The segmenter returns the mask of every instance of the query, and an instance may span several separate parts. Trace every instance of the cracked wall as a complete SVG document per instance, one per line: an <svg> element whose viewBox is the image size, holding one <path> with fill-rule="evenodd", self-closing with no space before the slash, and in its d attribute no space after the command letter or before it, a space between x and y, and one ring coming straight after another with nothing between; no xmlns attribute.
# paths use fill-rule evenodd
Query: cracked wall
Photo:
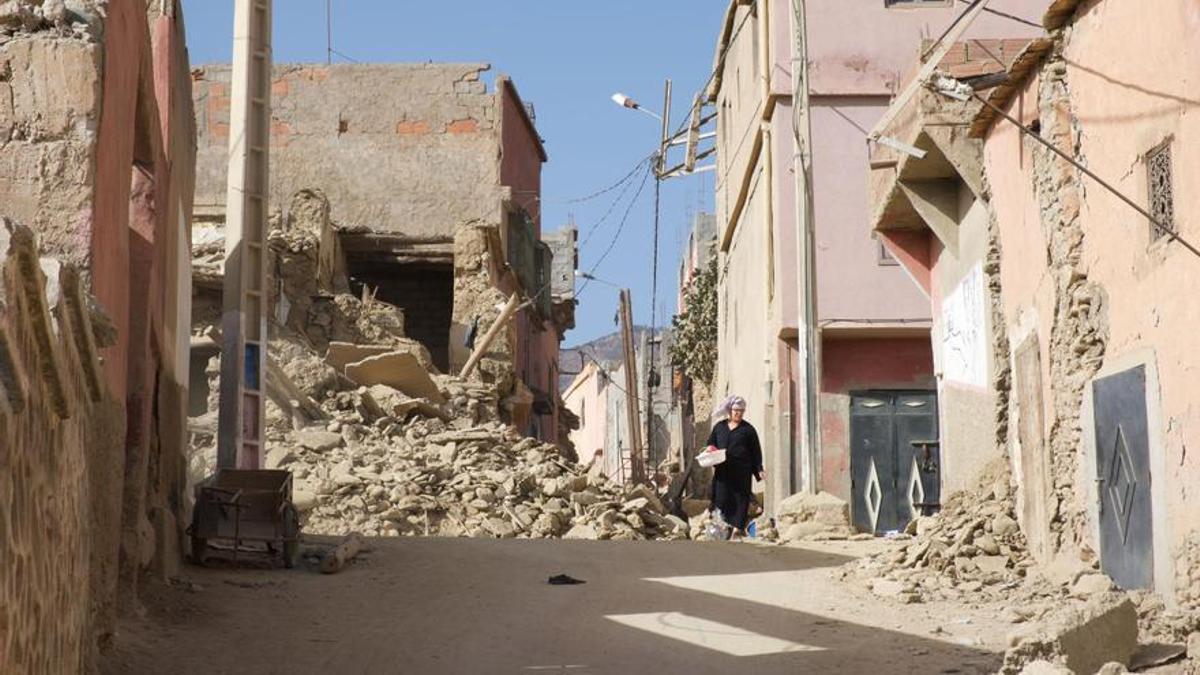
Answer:
<svg viewBox="0 0 1200 675"><path fill-rule="evenodd" d="M1010 406L1018 432L1013 440L1027 460L1038 458L1024 446L1041 443L1045 448L1046 502L1040 514L1050 550L1065 559L1090 564L1101 554L1095 437L1090 391L1096 379L1142 365L1147 373L1145 396L1148 430L1151 509L1153 585L1170 600L1200 605L1200 584L1192 573L1200 520L1193 500L1200 464L1187 448L1198 442L1196 401L1200 395L1192 337L1200 320L1191 301L1178 291L1200 282L1196 257L1165 237L1153 237L1149 223L1107 189L1002 120L988 132L986 155L1005 257L1001 269L1004 314L1012 342L1017 396ZM1162 14L1149 23L1135 8L1101 0L1083 4L1067 27L1054 35L1055 47L1009 105L1009 112L1069 156L1079 161L1137 204L1150 203L1147 154L1165 144L1188 148L1200 135L1200 124L1186 114L1200 103L1183 92L1200 59L1192 34L1200 20L1189 3L1172 0L1155 7ZM1200 178L1200 159L1183 152L1172 163L1177 231L1185 236L1195 226L1190 194L1178 190Z"/></svg>
<svg viewBox="0 0 1200 675"><path fill-rule="evenodd" d="M418 238L435 236L449 241L458 227L473 220L501 221L501 97L489 92L481 76L490 67L485 64L429 64L276 65L272 87L270 202L283 205L299 190L317 188L329 198L331 218L344 230L396 233ZM198 128L197 205L225 204L231 75L229 65L210 65L194 70L194 95Z"/></svg>
<svg viewBox="0 0 1200 675"><path fill-rule="evenodd" d="M190 291L185 268L193 141L187 59L177 2L75 1L64 3L6 2L0 9L0 187L4 215L29 226L4 242L34 240L50 258L23 267L17 280L26 285L8 305L5 328L12 337L9 362L23 364L24 376L4 380L11 392L19 379L31 398L21 411L5 412L0 479L4 517L14 518L12 558L0 563L0 586L9 594L0 605L17 613L3 616L1 672L73 672L91 664L96 648L112 643L118 610L137 608L137 591L147 576L166 577L177 563L182 518L180 500L187 333L179 331ZM51 320L29 314L43 282ZM79 353L97 350L98 366L77 365ZM71 293L85 299L69 305Z"/></svg>
<svg viewBox="0 0 1200 675"><path fill-rule="evenodd" d="M123 428L111 420L121 410L103 382L88 306L77 269L50 258L40 259L33 230L5 221L0 224L0 390L0 571L0 672L82 672L91 657L97 617L93 610L105 575L94 573L106 539L96 529L107 524L96 504L106 499L100 491L113 488L90 479L90 457L115 455L123 444Z"/></svg>

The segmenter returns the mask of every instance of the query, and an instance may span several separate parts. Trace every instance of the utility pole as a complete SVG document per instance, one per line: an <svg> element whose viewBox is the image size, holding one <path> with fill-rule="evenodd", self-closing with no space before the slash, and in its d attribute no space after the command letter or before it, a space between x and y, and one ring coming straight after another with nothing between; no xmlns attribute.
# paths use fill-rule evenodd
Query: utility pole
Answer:
<svg viewBox="0 0 1200 675"><path fill-rule="evenodd" d="M639 419L637 377L633 340L631 300L629 289L622 288L619 293L620 305L619 314L620 318L625 378L626 406L627 410L631 459L631 481L637 485L645 481L645 475L642 450L641 427Z"/></svg>
<svg viewBox="0 0 1200 675"><path fill-rule="evenodd" d="M792 0L792 14L793 51L792 58L794 167L798 242L797 268L800 281L799 336L799 356L803 369L803 395L798 397L801 403L799 440L804 446L802 453L802 469L803 489L810 493L818 492L819 437L817 407L819 380L820 341L817 326L814 218L812 181L811 126L809 96L805 0Z"/></svg>
<svg viewBox="0 0 1200 675"><path fill-rule="evenodd" d="M272 70L271 41L272 0L235 0L229 155L227 182L222 339L218 448L218 467L227 468L259 469L264 455L265 391L267 350L266 291L266 248L269 172L270 89Z"/></svg>
<svg viewBox="0 0 1200 675"><path fill-rule="evenodd" d="M646 458L652 461L654 457L655 436L654 425L654 391L657 387L656 346L656 325L657 281L661 186L666 168L666 155L669 141L671 112L672 81L666 78L664 86L664 98L660 140L654 169L655 185L654 219L652 257L651 322L646 349L646 392L645 396L646 416L645 430Z"/></svg>

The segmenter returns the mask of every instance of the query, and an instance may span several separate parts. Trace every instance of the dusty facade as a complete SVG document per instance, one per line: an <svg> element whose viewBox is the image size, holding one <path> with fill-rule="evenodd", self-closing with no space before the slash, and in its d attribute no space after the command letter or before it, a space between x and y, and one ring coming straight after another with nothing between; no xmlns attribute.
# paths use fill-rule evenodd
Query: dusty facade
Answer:
<svg viewBox="0 0 1200 675"><path fill-rule="evenodd" d="M812 136L815 285L813 289L818 352L814 392L808 392L798 339L804 283L797 273L802 241L798 233L793 162L795 145L791 89L792 3L762 0L754 3L731 2L718 46L716 84L709 93L718 113L717 215L721 246L721 332L715 397L737 392L749 399L748 419L757 424L767 450L768 479L764 491L769 506L806 485L850 500L857 524L864 529L888 529L904 524L897 505L906 498L903 490L879 493L879 485L908 485L911 440L923 440L936 429L935 381L929 337L930 320L928 301L871 233L857 225L868 220L867 175L864 132L883 115L905 72L916 62L921 36L941 30L960 13L949 4L818 3L808 11L809 102ZM808 448L800 435L801 404L810 395L816 403L819 448ZM1012 34L1012 24L996 16L981 17L968 35L981 38ZM883 456L860 452L871 434L882 434ZM899 418L918 406L926 420L908 428ZM1011 2L1005 9L1039 11L1039 1ZM806 477L802 469L809 452L815 455L816 476Z"/></svg>
<svg viewBox="0 0 1200 675"><path fill-rule="evenodd" d="M516 379L532 412L519 415L522 432L552 441L557 435L557 353L562 331L573 324L573 302L551 302L550 281L551 252L543 241L540 219L540 170L546 156L528 108L508 78L497 77L492 92L480 77L489 67L481 64L391 64L387 65L277 65L272 90L273 109L270 198L273 204L288 204L294 194L306 190L319 190L326 198L344 257L351 290L357 295L368 286L378 299L399 307L404 316L404 333L428 347L435 365L443 371L460 369L470 353L463 343L472 326L486 326L490 306L470 281L456 278L456 271L477 272L477 261L462 258L484 251L498 260L485 275L472 278L506 294L517 291L537 300L517 315L506 348ZM230 72L228 66L207 66L195 72L195 99L199 132L196 205L218 223L222 219L227 151ZM463 227L492 229L500 246L455 248L455 236Z"/></svg>
<svg viewBox="0 0 1200 675"><path fill-rule="evenodd" d="M1014 472L1024 493L1023 524L1051 557L1098 562L1122 587L1151 587L1168 598L1191 604L1200 603L1193 554L1198 522L1191 488L1200 470L1188 447L1197 443L1195 356L1190 344L1197 320L1193 305L1181 292L1198 275L1197 257L1082 172L987 110L976 119L975 132L984 139L984 158L1004 256L1000 270L1004 320L1008 330L1014 379L1013 424L1023 432L1013 439ZM1186 84L1200 61L1194 38L1200 19L1194 3L1178 0L1155 4L1152 11L1118 2L1058 0L1044 16L1053 41L1012 77L1011 86L991 97L993 102L1156 216L1189 242L1197 235L1188 193L1178 187L1193 184L1200 169L1190 148L1200 126L1187 114L1197 105Z"/></svg>
<svg viewBox="0 0 1200 675"><path fill-rule="evenodd" d="M989 463L1004 455L1007 447L1007 409L1010 392L1009 351L1004 322L1000 318L1000 246L984 180L982 143L968 137L969 127L981 104L974 101L961 102L931 91L920 91L912 100L898 104L895 120L881 133L925 152L922 158L878 145L872 155L870 223L894 257L929 298L934 366L937 375L939 446L930 449L930 460L939 464L937 491L947 494L971 487ZM956 43L938 64L938 72L968 84L1005 74L1006 67L1026 51L1029 39L979 40ZM923 454L915 459L920 467L928 464ZM905 497L911 502L922 501L910 491ZM907 507L919 515L920 508Z"/></svg>
<svg viewBox="0 0 1200 675"><path fill-rule="evenodd" d="M7 3L0 18L6 38L0 50L9 102L3 110L0 181L5 216L13 219L4 232L5 277L2 328L5 403L0 430L4 436L0 476L4 560L0 562L0 623L11 628L0 643L0 672L73 672L90 667L97 648L112 641L118 607L135 608L138 588L149 571L167 575L178 563L183 520L182 483L189 282L187 263L194 144L189 73L179 4L114 0L101 9L97 3Z"/></svg>

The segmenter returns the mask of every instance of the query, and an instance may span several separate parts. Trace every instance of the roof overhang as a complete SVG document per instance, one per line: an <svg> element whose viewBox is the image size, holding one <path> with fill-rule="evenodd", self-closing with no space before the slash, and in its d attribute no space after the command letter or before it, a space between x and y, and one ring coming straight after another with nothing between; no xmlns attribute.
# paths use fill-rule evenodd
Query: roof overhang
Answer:
<svg viewBox="0 0 1200 675"><path fill-rule="evenodd" d="M957 250L959 188L964 185L979 197L983 194L982 142L967 137L968 126L982 105L976 100L959 101L928 90L922 90L909 102L883 134L915 149L919 156L877 143L870 157L871 168L869 189L871 208L870 224L874 231L906 230L910 231L931 230L948 249Z"/></svg>

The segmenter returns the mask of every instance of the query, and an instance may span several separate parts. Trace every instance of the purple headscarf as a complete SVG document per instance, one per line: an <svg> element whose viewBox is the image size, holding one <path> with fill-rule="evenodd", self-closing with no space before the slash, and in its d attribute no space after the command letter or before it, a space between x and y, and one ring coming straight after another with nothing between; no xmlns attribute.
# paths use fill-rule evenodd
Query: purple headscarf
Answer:
<svg viewBox="0 0 1200 675"><path fill-rule="evenodd" d="M736 395L732 395L725 398L713 411L713 417L718 419L730 417L731 408L738 407L744 409L747 403L743 397Z"/></svg>

